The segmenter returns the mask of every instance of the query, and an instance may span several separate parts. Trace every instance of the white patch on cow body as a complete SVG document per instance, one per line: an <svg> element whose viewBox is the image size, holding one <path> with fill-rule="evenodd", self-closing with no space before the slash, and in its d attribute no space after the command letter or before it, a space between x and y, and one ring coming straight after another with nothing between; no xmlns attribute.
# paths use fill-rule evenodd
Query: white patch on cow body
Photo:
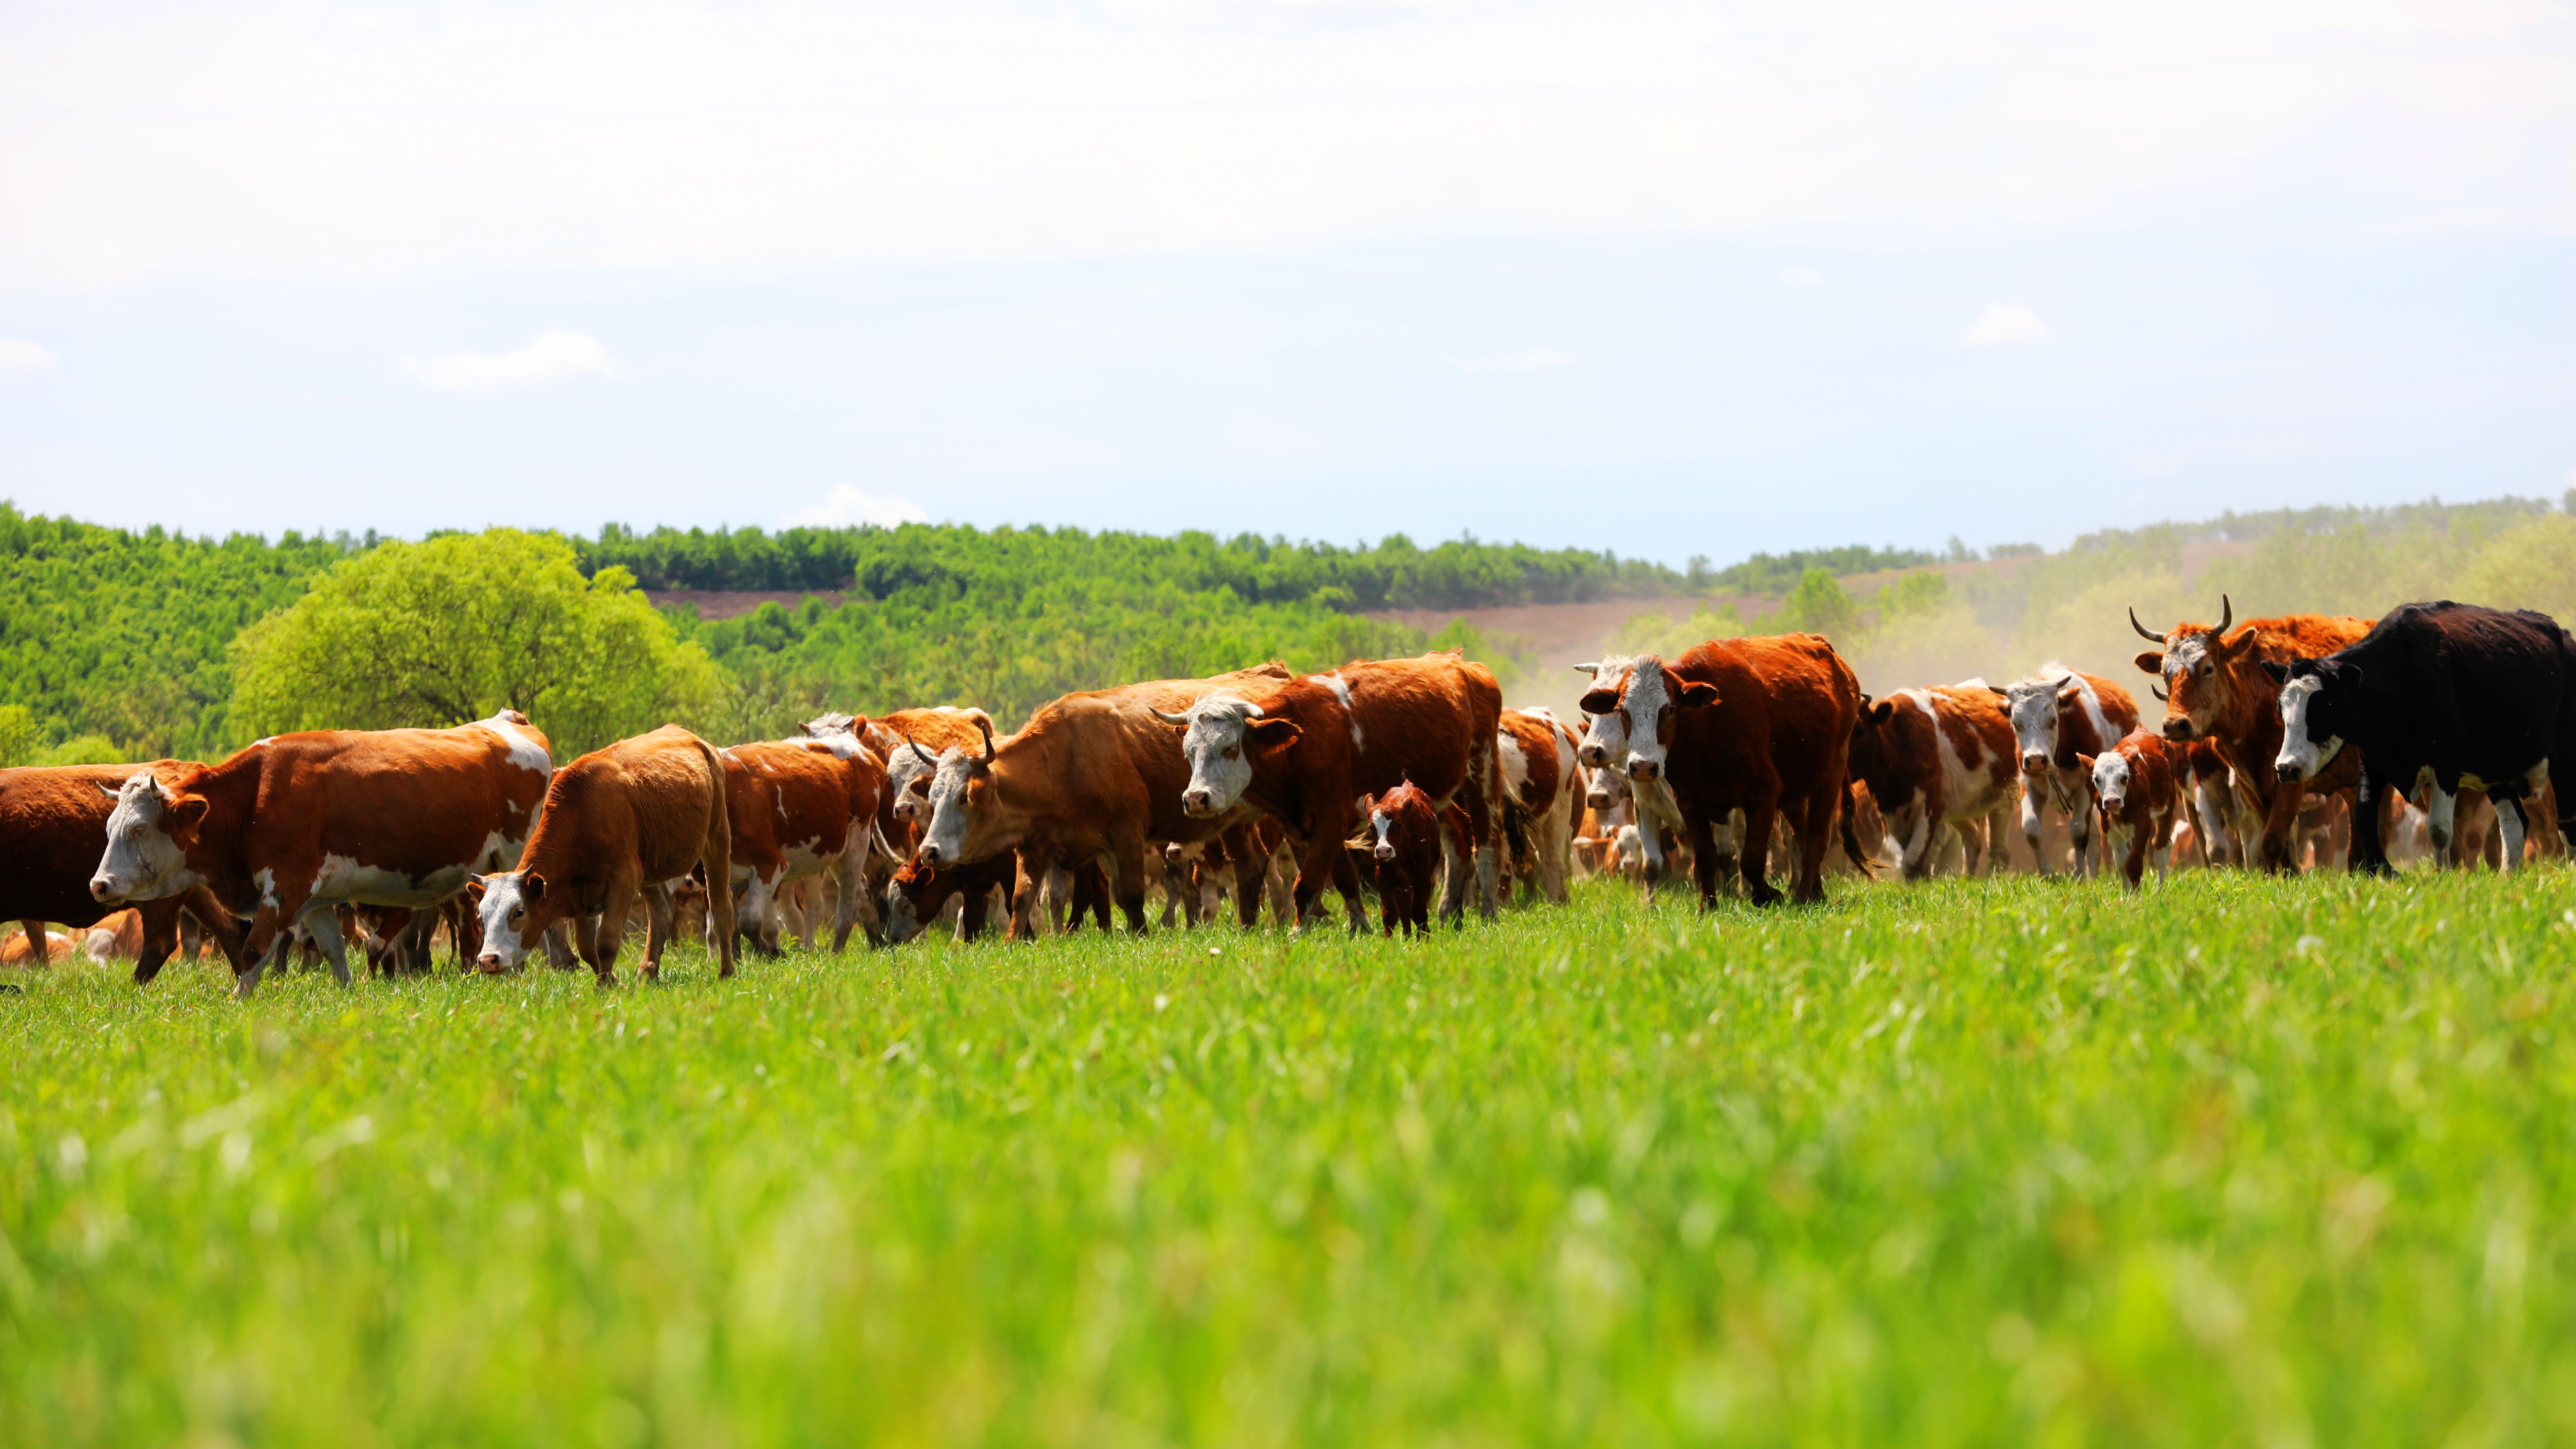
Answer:
<svg viewBox="0 0 2576 1449"><path fill-rule="evenodd" d="M2283 722L2283 740L2275 762L2276 770L2292 770L2298 780L2309 780L2326 767L2339 752L2343 744L2341 737L2329 737L2321 741L2311 739L2308 716L2311 706L2324 681L2311 675L2288 680L2283 686L2278 700Z"/></svg>
<svg viewBox="0 0 2576 1449"><path fill-rule="evenodd" d="M549 752L520 730L505 711L475 723L500 737L509 749L511 762L518 767L534 772L541 778L551 778L553 763Z"/></svg>
<svg viewBox="0 0 2576 1449"><path fill-rule="evenodd" d="M846 761L856 758L867 747L853 734L845 730L808 738L803 743L830 751L836 758Z"/></svg>
<svg viewBox="0 0 2576 1449"><path fill-rule="evenodd" d="M1497 733L1497 755L1501 768L1505 786L1510 798L1517 800L1521 798L1529 779L1529 763L1526 755L1515 736L1506 729Z"/></svg>
<svg viewBox="0 0 2576 1449"><path fill-rule="evenodd" d="M524 850L526 835L510 836L496 830L488 832L470 867L474 871L502 870L510 868Z"/></svg>
<svg viewBox="0 0 2576 1449"><path fill-rule="evenodd" d="M1309 682L1322 685L1332 693L1344 711L1354 748L1364 748L1364 738L1354 710L1350 686L1339 670L1309 677Z"/></svg>
<svg viewBox="0 0 2576 1449"><path fill-rule="evenodd" d="M464 863L437 869L416 881L405 873L363 863L351 857L326 853L308 892L309 898L331 902L417 909L441 903L463 887L471 867Z"/></svg>

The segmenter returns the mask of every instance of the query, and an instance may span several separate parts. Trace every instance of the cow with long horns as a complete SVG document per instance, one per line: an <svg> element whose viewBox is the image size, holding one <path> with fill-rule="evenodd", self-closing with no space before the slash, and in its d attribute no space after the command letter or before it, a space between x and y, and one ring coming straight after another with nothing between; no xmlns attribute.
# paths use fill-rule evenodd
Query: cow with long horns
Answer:
<svg viewBox="0 0 2576 1449"><path fill-rule="evenodd" d="M2323 657L2358 641L2370 631L2372 622L2354 617L2305 614L2233 622L2232 599L2222 595L2222 619L2215 625L2183 621L2161 636L2149 630L2129 611L2133 631L2160 647L2134 656L2137 668L2160 679L2151 691L2168 708L2162 731L2169 740L2209 742L2233 778L2232 820L2236 845L2249 865L2259 862L2266 870L2295 870L2293 842L2303 804L2310 796L2351 794L2359 780L2358 754L2337 760L2313 778L2282 781L2273 767L2283 733L2276 686L2261 666Z"/></svg>

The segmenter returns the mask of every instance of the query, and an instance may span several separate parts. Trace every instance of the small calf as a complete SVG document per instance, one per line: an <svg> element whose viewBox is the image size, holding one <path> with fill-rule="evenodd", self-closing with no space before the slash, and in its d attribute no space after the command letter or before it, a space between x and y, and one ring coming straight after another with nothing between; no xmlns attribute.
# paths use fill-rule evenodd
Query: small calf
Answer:
<svg viewBox="0 0 2576 1449"><path fill-rule="evenodd" d="M2078 755L2093 804L2103 826L2106 857L2113 841L2125 835L2126 846L2120 868L2123 879L2132 890L2139 887L2151 852L2160 884L2164 879L2187 766L2184 748L2142 728L2122 737L2113 749L2098 756Z"/></svg>
<svg viewBox="0 0 2576 1449"><path fill-rule="evenodd" d="M1407 933L1428 932L1430 903L1439 880L1442 857L1442 823L1426 792L1408 781L1378 797L1363 800L1363 831L1347 842L1363 871L1373 874L1379 896L1385 933L1393 936L1400 921Z"/></svg>

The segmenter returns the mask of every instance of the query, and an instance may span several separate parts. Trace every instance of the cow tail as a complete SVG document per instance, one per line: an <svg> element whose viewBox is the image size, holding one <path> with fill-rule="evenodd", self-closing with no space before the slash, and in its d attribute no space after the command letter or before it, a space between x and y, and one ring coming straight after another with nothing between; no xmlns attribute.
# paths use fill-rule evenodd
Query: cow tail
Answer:
<svg viewBox="0 0 2576 1449"><path fill-rule="evenodd" d="M1853 782L1847 780L1843 788L1842 808L1839 812L1838 826L1843 848L1848 859L1865 877L1876 879L1878 875L1877 861L1862 851L1856 832L1857 799Z"/></svg>

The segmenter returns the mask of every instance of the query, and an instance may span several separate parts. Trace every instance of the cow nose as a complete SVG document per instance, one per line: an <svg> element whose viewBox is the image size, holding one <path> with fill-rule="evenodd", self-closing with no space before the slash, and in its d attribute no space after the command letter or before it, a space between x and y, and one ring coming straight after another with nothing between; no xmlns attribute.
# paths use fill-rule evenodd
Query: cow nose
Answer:
<svg viewBox="0 0 2576 1449"><path fill-rule="evenodd" d="M1587 794L1586 805L1590 808L1596 810L1606 810L1611 802L1607 793Z"/></svg>
<svg viewBox="0 0 2576 1449"><path fill-rule="evenodd" d="M1631 780L1648 781L1657 777L1659 767L1656 761L1638 759L1631 761L1628 766L1628 773Z"/></svg>
<svg viewBox="0 0 2576 1449"><path fill-rule="evenodd" d="M1587 768L1600 768L1606 761L1606 750L1599 746L1587 746L1579 752L1579 759Z"/></svg>
<svg viewBox="0 0 2576 1449"><path fill-rule="evenodd" d="M2166 718L2162 726L2162 733L2166 739L2178 741L2189 741L2192 737L2192 726L2187 718L2177 715Z"/></svg>
<svg viewBox="0 0 2576 1449"><path fill-rule="evenodd" d="M104 902L113 899L114 883L111 877L101 874L93 877L89 884L90 892L94 899Z"/></svg>
<svg viewBox="0 0 2576 1449"><path fill-rule="evenodd" d="M1193 789L1185 792L1184 797L1185 808L1194 813L1204 812L1208 808L1210 801L1210 793L1203 789Z"/></svg>
<svg viewBox="0 0 2576 1449"><path fill-rule="evenodd" d="M2027 771L2038 771L2044 769L2048 763L2046 754L2039 752L2033 751L2024 753L2022 760L2023 768Z"/></svg>
<svg viewBox="0 0 2576 1449"><path fill-rule="evenodd" d="M925 843L920 847L920 857L924 864L935 867L939 864L941 857L940 848L933 844Z"/></svg>
<svg viewBox="0 0 2576 1449"><path fill-rule="evenodd" d="M478 967L486 972L496 972L500 970L503 964L501 958L496 952L487 951L480 954L477 959Z"/></svg>
<svg viewBox="0 0 2576 1449"><path fill-rule="evenodd" d="M2277 779L2284 783L2295 783L2301 779L2301 771L2294 762L2284 760L2276 762L2275 771Z"/></svg>

